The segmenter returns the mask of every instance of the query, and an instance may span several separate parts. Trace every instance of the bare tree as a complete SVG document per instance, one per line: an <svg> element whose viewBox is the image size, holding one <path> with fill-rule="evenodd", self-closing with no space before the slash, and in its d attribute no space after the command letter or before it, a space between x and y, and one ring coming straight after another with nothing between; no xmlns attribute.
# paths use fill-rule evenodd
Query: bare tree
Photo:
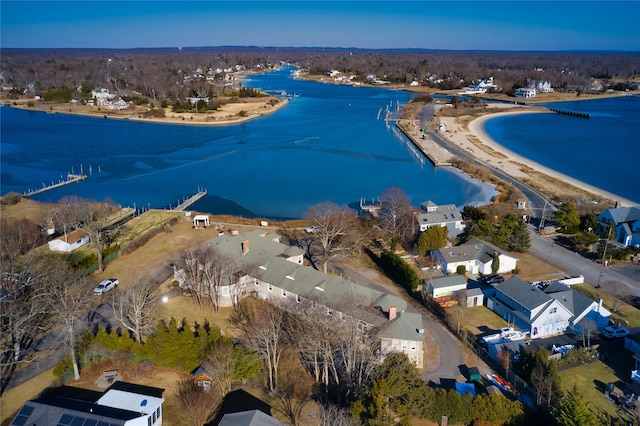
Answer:
<svg viewBox="0 0 640 426"><path fill-rule="evenodd" d="M214 389L207 391L194 384L190 378L185 378L179 385L177 398L182 421L189 426L201 426L210 422L214 419L216 412L222 401L221 394Z"/></svg>
<svg viewBox="0 0 640 426"><path fill-rule="evenodd" d="M238 264L232 257L221 252L208 245L201 245L196 247L187 249L180 253L174 262L174 266L183 287L189 290L201 307L207 299L217 313L220 305L221 286L228 286L233 300L237 290L236 285L240 277Z"/></svg>
<svg viewBox="0 0 640 426"><path fill-rule="evenodd" d="M312 412L308 414L306 424L314 426L355 426L356 423L346 409L334 404L326 403L320 405L317 412Z"/></svg>
<svg viewBox="0 0 640 426"><path fill-rule="evenodd" d="M76 352L76 335L79 331L77 327L81 324L80 317L87 312L92 298L92 287L78 280L77 276L66 264L58 263L44 278L44 282L38 287L36 295L40 308L59 321L65 333L65 342L73 367L75 380L79 380L80 375Z"/></svg>
<svg viewBox="0 0 640 426"><path fill-rule="evenodd" d="M265 363L269 389L273 392L277 387L279 365L285 345L285 330L286 314L284 310L269 304L263 304L259 307L243 301L234 312L231 319L232 324L239 330L246 345L255 350Z"/></svg>
<svg viewBox="0 0 640 426"><path fill-rule="evenodd" d="M298 358L294 353L288 352L283 358L279 376L279 386L272 400L275 409L281 412L287 419L292 426L300 425L300 420L303 408L308 403L311 398L312 381L306 371L302 368Z"/></svg>
<svg viewBox="0 0 640 426"><path fill-rule="evenodd" d="M16 262L19 256L23 255L33 249L44 243L46 239L44 235L36 224L25 218L22 219L12 220L2 217L0 221L0 251L2 262L2 272L15 273L17 269Z"/></svg>
<svg viewBox="0 0 640 426"><path fill-rule="evenodd" d="M316 242L318 242L320 249L319 255L321 260L323 273L327 273L329 260L338 256L348 253L348 246L344 243L349 239L343 237L355 219L355 214L350 210L346 208L342 208L333 203L327 202L312 206L307 213L307 217L313 220L314 224L313 228Z"/></svg>
<svg viewBox="0 0 640 426"><path fill-rule="evenodd" d="M114 294L113 309L114 317L121 323L123 327L132 332L134 339L141 344L147 336L152 334L159 319L159 309L158 304L153 295L157 287L156 283L148 277L144 277L135 279L117 295Z"/></svg>
<svg viewBox="0 0 640 426"><path fill-rule="evenodd" d="M218 386L221 395L225 395L231 390L231 386L233 382L233 378L235 366L234 352L234 346L232 342L225 339L221 339L213 345L206 360L203 364L204 368L215 376L215 381Z"/></svg>
<svg viewBox="0 0 640 426"><path fill-rule="evenodd" d="M623 283L619 281L610 280L604 282L601 286L602 290L607 293L613 296L612 304L611 309L615 314L620 307L620 305L633 295L629 287Z"/></svg>
<svg viewBox="0 0 640 426"><path fill-rule="evenodd" d="M455 300L456 304L451 308L456 322L456 328L458 335L460 332L461 326L467 307L467 294L466 290L460 290L455 295Z"/></svg>
<svg viewBox="0 0 640 426"><path fill-rule="evenodd" d="M121 208L110 201L100 203L83 200L76 197L68 197L63 200L60 214L63 221L78 229L82 229L89 235L91 244L96 251L98 262L99 271L101 272L105 270L104 257L104 251L105 247L104 234L114 213Z"/></svg>
<svg viewBox="0 0 640 426"><path fill-rule="evenodd" d="M399 242L406 243L409 237L413 238L413 235L411 234L413 217L413 210L407 196L402 189L393 187L383 191L380 197L382 207L380 211L379 216L381 227L391 234L393 239Z"/></svg>
<svg viewBox="0 0 640 426"><path fill-rule="evenodd" d="M592 319L584 319L579 323L580 327L581 335L584 347L591 347L591 338L597 333L598 327L597 323Z"/></svg>

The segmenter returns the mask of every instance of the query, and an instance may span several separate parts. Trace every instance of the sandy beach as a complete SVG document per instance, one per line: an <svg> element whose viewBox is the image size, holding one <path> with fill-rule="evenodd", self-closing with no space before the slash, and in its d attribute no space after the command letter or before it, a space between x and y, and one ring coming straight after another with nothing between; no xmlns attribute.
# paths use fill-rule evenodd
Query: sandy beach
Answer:
<svg viewBox="0 0 640 426"><path fill-rule="evenodd" d="M556 171L515 153L509 150L492 139L484 130L484 123L488 120L498 117L517 114L538 113L551 113L515 107L517 110L484 115L471 121L466 127L460 124L461 119L454 117L439 117L441 123L445 123L447 130L441 133L452 143L468 152L483 163L500 169L515 179L531 184L547 195L562 199L585 199L612 204L618 202L620 206L634 206L638 204L624 198Z"/></svg>

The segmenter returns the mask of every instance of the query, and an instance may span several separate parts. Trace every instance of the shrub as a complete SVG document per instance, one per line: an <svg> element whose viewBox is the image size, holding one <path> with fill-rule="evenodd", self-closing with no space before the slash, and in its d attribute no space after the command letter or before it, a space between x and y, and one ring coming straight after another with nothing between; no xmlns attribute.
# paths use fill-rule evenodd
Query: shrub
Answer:
<svg viewBox="0 0 640 426"><path fill-rule="evenodd" d="M14 205L20 203L22 200L22 195L16 192L9 192L4 196L0 198L0 205Z"/></svg>
<svg viewBox="0 0 640 426"><path fill-rule="evenodd" d="M419 278L415 270L399 256L391 251L387 250L380 255L380 265L385 271L389 277L410 291L413 291L417 289L419 285Z"/></svg>
<svg viewBox="0 0 640 426"><path fill-rule="evenodd" d="M456 269L457 274L460 275L465 275L466 273L466 266L464 265L459 265Z"/></svg>
<svg viewBox="0 0 640 426"><path fill-rule="evenodd" d="M57 363L52 372L56 377L61 377L72 367L72 363L70 357L66 356L63 360L58 363Z"/></svg>

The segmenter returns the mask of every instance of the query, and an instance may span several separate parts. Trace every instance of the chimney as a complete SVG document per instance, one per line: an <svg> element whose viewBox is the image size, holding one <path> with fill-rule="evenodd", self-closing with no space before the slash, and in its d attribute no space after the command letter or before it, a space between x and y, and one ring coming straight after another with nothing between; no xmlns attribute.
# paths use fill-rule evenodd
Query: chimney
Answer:
<svg viewBox="0 0 640 426"><path fill-rule="evenodd" d="M396 306L391 306L389 309L389 320L391 320L395 319L397 313L397 309Z"/></svg>
<svg viewBox="0 0 640 426"><path fill-rule="evenodd" d="M249 250L249 240L244 240L242 243L242 253L243 255L247 253Z"/></svg>

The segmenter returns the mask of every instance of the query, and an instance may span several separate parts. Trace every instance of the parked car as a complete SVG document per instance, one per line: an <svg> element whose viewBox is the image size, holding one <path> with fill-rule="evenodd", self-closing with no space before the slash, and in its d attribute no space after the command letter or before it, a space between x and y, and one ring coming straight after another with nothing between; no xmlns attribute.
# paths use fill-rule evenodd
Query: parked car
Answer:
<svg viewBox="0 0 640 426"><path fill-rule="evenodd" d="M498 284L504 282L505 280L503 276L498 274L494 274L488 276L483 279L484 283L490 285Z"/></svg>
<svg viewBox="0 0 640 426"><path fill-rule="evenodd" d="M106 279L100 282L97 287L93 290L94 295L101 295L111 290L119 285L119 280L114 278L109 278L111 279Z"/></svg>
<svg viewBox="0 0 640 426"><path fill-rule="evenodd" d="M602 331L602 335L607 338L613 339L614 338L621 338L626 336L630 333L629 332L625 327L617 326L606 326Z"/></svg>

